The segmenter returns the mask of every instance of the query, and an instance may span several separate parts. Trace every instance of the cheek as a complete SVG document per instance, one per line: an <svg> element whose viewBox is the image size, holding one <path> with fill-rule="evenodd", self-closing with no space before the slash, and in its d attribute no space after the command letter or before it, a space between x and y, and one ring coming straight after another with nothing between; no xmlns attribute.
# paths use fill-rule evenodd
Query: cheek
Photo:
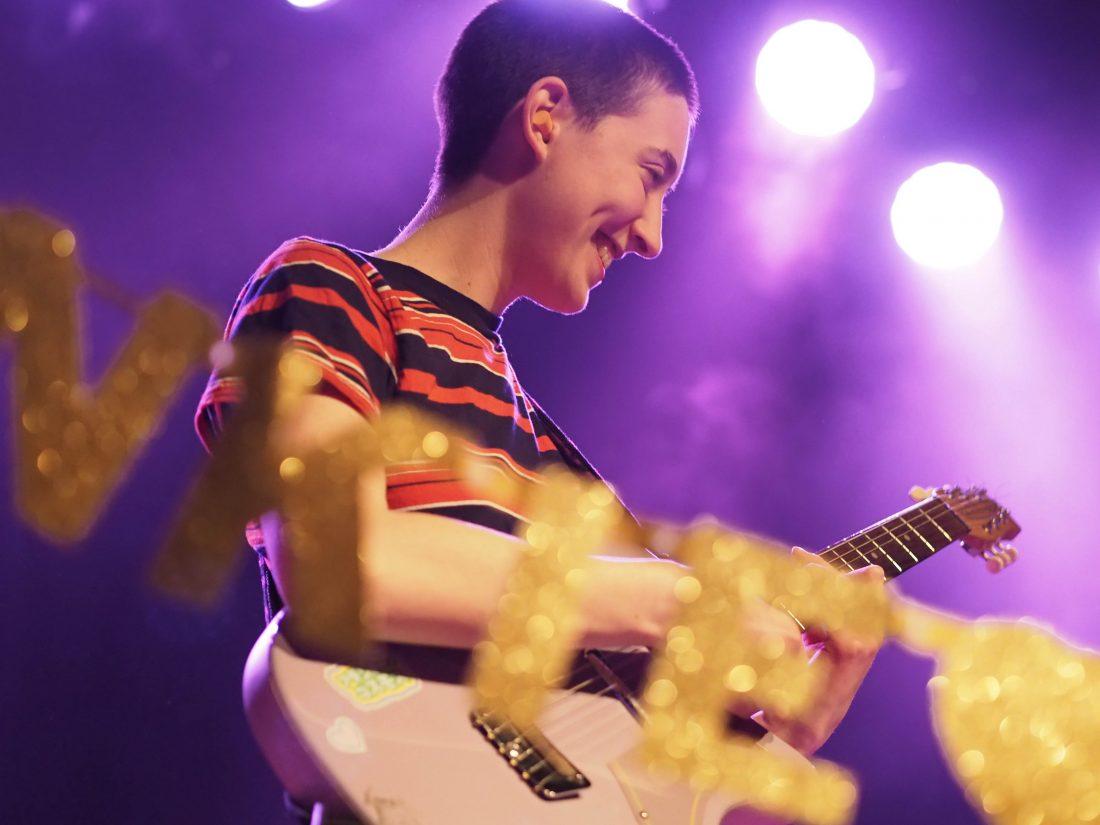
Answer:
<svg viewBox="0 0 1100 825"><path fill-rule="evenodd" d="M598 145L593 145L577 152L567 171L563 170L561 191L568 202L566 207L573 215L574 223L578 218L591 224L592 220L606 219L607 210L625 199L638 198L641 188L637 174L631 175L624 167L622 158L606 151Z"/></svg>
<svg viewBox="0 0 1100 825"><path fill-rule="evenodd" d="M553 188L539 205L535 228L541 235L541 241L558 245L573 245L578 231L591 222L595 197L597 193L592 191L591 179L582 174L572 174L568 177L562 176L557 179Z"/></svg>
<svg viewBox="0 0 1100 825"><path fill-rule="evenodd" d="M613 174L605 172L602 183L601 192L609 208L615 209L617 219L626 220L631 219L644 210L647 196L646 183L643 177L644 172L632 166L625 167L620 166Z"/></svg>

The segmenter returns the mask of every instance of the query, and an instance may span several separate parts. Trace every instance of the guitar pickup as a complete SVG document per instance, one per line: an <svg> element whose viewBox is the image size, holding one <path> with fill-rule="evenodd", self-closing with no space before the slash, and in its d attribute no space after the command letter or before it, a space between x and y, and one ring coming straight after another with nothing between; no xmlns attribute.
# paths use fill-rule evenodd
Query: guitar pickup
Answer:
<svg viewBox="0 0 1100 825"><path fill-rule="evenodd" d="M524 734L507 721L486 713L475 711L470 716L472 723L498 751L505 760L536 795L548 801L574 797L592 784L570 761L536 730L531 730Z"/></svg>

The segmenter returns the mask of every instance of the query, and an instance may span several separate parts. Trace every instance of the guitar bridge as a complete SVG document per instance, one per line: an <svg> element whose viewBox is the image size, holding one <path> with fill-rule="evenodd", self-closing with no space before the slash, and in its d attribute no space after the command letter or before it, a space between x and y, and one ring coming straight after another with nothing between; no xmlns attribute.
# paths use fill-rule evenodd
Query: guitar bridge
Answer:
<svg viewBox="0 0 1100 825"><path fill-rule="evenodd" d="M590 781L559 751L534 729L523 734L509 722L487 713L474 711L471 715L471 722L498 751L505 760L536 795L545 800L556 800L574 797L591 785Z"/></svg>

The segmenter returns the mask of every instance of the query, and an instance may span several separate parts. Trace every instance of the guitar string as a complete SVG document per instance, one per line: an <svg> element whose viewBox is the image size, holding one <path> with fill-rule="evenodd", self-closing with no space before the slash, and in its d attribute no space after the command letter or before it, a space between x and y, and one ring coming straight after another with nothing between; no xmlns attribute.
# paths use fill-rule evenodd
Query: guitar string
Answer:
<svg viewBox="0 0 1100 825"><path fill-rule="evenodd" d="M563 695L545 704L540 713L540 718L549 709L556 706L582 691L587 686L604 680L597 670L589 663L585 663L568 674L556 681L557 685L563 685L579 678L586 668L592 673L591 677L574 685L567 689L563 688ZM601 690L593 695L603 695L615 689L613 685L608 684ZM506 720L492 729L494 735L510 723Z"/></svg>
<svg viewBox="0 0 1100 825"><path fill-rule="evenodd" d="M562 714L563 709L559 707L556 712L556 716L552 715L545 719L540 716L539 727L545 732L548 726L555 726L560 722L566 723L567 727L564 727L555 734L556 738L564 734L568 727L574 727L582 723L589 717L602 713L602 708L599 703L594 702L580 709ZM603 697L615 691L615 687L608 684L605 688L586 694L595 698ZM579 694L571 693L569 698L575 698Z"/></svg>
<svg viewBox="0 0 1100 825"><path fill-rule="evenodd" d="M819 556L829 562L843 563L850 571L866 565L852 564L858 555L866 564L874 563L896 576L954 542L956 537L951 536L935 518L945 512L950 513L950 509L945 506L930 508L910 514L909 518L898 516L898 520L904 525L902 532L906 529L928 548L929 554L920 558L912 549L920 545L909 546L885 523L868 529L861 536L841 542L821 552ZM906 567L898 564L898 559L890 555L880 542L899 545L913 560L913 564L903 561ZM929 525L945 537L948 541L939 548L932 545L921 530ZM872 562L863 551L872 546L898 571L895 575L882 561ZM872 531L879 527L883 531L876 539ZM917 516L924 520L922 524L915 521ZM845 550L838 553L838 548Z"/></svg>
<svg viewBox="0 0 1100 825"><path fill-rule="evenodd" d="M555 724L553 719L547 719L546 712L580 693L584 687L603 680L606 686L598 691L589 691L589 695L596 697L604 696L617 690L613 684L608 683L595 667L590 663L586 663L559 681L563 684L579 676L586 669L593 673L592 677L564 690L564 695L545 704L540 714L540 720L539 727L545 729L546 724ZM648 657L623 651L607 650L600 650L601 655L606 659L610 655L625 658L643 667L648 666ZM605 662L609 668L622 678L623 667L613 667ZM494 734L509 723L505 722L493 729ZM641 677L640 669L633 677Z"/></svg>
<svg viewBox="0 0 1100 825"><path fill-rule="evenodd" d="M873 546L901 571L902 569L887 552L870 535L871 530L884 525L876 525L821 552L817 555L828 563L841 562L851 570L857 569L851 564L851 560L859 556L871 563L861 551ZM934 505L914 511L946 535L934 517L950 511L949 505L938 499ZM584 670L578 668L558 681L561 686L575 680ZM834 547L849 546L849 553L838 553ZM597 674L582 685L586 685L602 677ZM577 692L578 687L567 689L567 694ZM901 545L900 539L895 537L895 541ZM583 666L591 669L591 664ZM904 522L904 517L898 516ZM856 542L862 540L862 545ZM913 532L918 531L910 527ZM831 558L826 554L832 554Z"/></svg>
<svg viewBox="0 0 1100 825"><path fill-rule="evenodd" d="M617 691L616 686L607 682L600 672L590 663L586 663L559 681L564 683L580 676L586 669L592 673L592 677L563 690L563 695L545 704L540 714L540 719L546 719L547 712L553 708L557 708L564 702L582 692L583 688L598 682L605 682L605 687L597 691L585 691L590 695L598 697ZM644 666L648 665L648 659L644 654L613 650L601 650L600 654L605 659L610 655L624 658ZM613 667L605 662L606 666L622 678L622 667ZM640 670L635 676L641 676ZM545 723L540 720L540 726Z"/></svg>
<svg viewBox="0 0 1100 825"><path fill-rule="evenodd" d="M874 537L871 532L877 527L883 529L883 534L878 538L885 539L888 535L893 543L901 547L913 560L914 565L922 561L889 526L895 520L900 521L904 528L915 535L929 549L929 557L940 549L933 546L920 531L920 527L930 525L940 532L951 544L954 539L935 518L951 510L944 501L940 500L929 506L919 508L908 514L900 514L853 537L823 550L819 555L828 563L842 562L851 570L857 569L850 563L858 556L869 564L874 563L861 551L872 545L891 563L898 568L899 574L904 571ZM554 739L560 742L571 739L576 731L583 730L585 744L592 748L599 735L593 727L583 724L592 716L603 710L595 703L584 711L567 716L568 725L554 731ZM567 691L566 696L552 703L556 705L565 699L576 694L580 688L603 678L591 665L586 665L595 675L581 684ZM648 665L648 658L635 656L628 664L637 669ZM605 665L622 678L625 669L605 660ZM615 690L614 685L609 684L592 696L603 696ZM617 655L617 651L601 651L605 658L609 655ZM609 735L618 735L611 726L606 726ZM546 724L557 724L558 719L549 719ZM915 522L918 516L925 521L922 525ZM848 552L838 552L837 548L845 548ZM640 670L634 678L641 675Z"/></svg>
<svg viewBox="0 0 1100 825"><path fill-rule="evenodd" d="M562 726L554 731L552 736L555 741L560 742L573 737L578 729L583 730L586 746L592 747L598 736L599 726L586 725L588 718L603 714L604 709L600 703L594 702L584 708L562 717L559 710L558 717L547 720L540 719L539 728L549 736L547 727L556 726L562 721ZM608 684L605 688L589 694L594 697L601 697L616 691L614 685ZM611 669L621 676L623 667L612 667L608 664ZM601 654L612 653L624 656L631 655L614 651L601 651ZM649 661L639 658L638 664L647 665ZM574 697L577 693L570 691L567 698Z"/></svg>
<svg viewBox="0 0 1100 825"><path fill-rule="evenodd" d="M861 551L873 546L898 568L899 573L904 571L878 544L870 534L873 529L881 528L889 532L885 525L892 520L888 519L884 522L873 526L820 552L818 556L829 562L841 562L851 571L858 569L851 562L858 557L868 564L874 564ZM918 515L954 542L934 517L950 512L949 504L938 499L933 505L914 511L912 515ZM924 536L899 514L897 517L924 541ZM840 554L835 548L847 546L847 551ZM904 549L909 550L902 542L896 541ZM833 553L833 558L827 558L826 553Z"/></svg>
<svg viewBox="0 0 1100 825"><path fill-rule="evenodd" d="M540 722L540 727L546 735L565 749L572 749L582 744L589 749L599 749L601 735L610 741L619 735L620 728L614 723L606 723L601 727L585 726L579 723L597 711L602 712L602 708L596 704L568 720L570 724L554 731L551 735ZM640 679L642 670L650 664L647 658L620 651L601 651L605 658L609 655L631 656L628 666L638 671L633 678ZM606 662L607 666L621 676L626 667ZM573 738L579 731L583 731L583 737L573 745ZM610 686L594 695L600 696L609 692Z"/></svg>
<svg viewBox="0 0 1100 825"><path fill-rule="evenodd" d="M596 748L601 737L618 737L621 727L614 722L605 722L603 726L586 724L588 719L598 714L602 715L604 709L598 702L594 704L564 721L568 722L554 731L553 738L558 742L573 741L578 732L582 734L582 741L587 748ZM641 678L642 670L649 665L648 657L635 656L627 664L638 671L634 678ZM607 666L620 675L628 668L606 662ZM614 651L601 651L603 655L610 654L628 657L632 654ZM601 696L611 691L611 686L593 695ZM622 712L627 712L624 708Z"/></svg>
<svg viewBox="0 0 1100 825"><path fill-rule="evenodd" d="M563 695L545 704L540 712L540 728L544 725L547 711L583 691L583 688L601 680L597 671L590 665L585 665L562 678L559 683L563 685L568 683L586 667L591 669L593 676L585 681L567 688L562 688ZM507 719L497 726L490 729L495 736L505 727L511 723ZM609 684L594 695L603 695L615 688Z"/></svg>
<svg viewBox="0 0 1100 825"><path fill-rule="evenodd" d="M914 564L918 563L923 560L918 558L913 553L892 530L887 527L888 521L869 528L852 539L838 542L832 548L828 548L817 554L824 558L825 553L832 553L834 558L825 558L827 562L843 561L849 566L849 570L856 570L846 560L854 559L855 555L850 553L840 554L834 548L846 545L858 551L860 547L853 540L866 535L879 551L893 563L893 560L870 535L870 531L878 527L882 527L896 543L909 553L914 560ZM586 709L587 713L576 714L568 720L571 724L569 728L563 728L554 732L554 739L561 741L573 735L573 730L579 727L584 727L585 740L588 747L596 747L591 743L598 737L593 728L577 724L587 716L591 716L597 711L603 711L596 705ZM949 507L942 502L938 502L933 506L915 510L911 517L919 515L934 526L938 530L944 533L945 538L951 539L949 535L935 519L932 514L941 515L940 511L949 511ZM927 539L903 515L897 515L898 519L921 539L932 553L937 551ZM610 662L606 662L608 668L623 678L623 669L613 666ZM593 695L604 695L615 689L612 685L609 685L603 690ZM584 684L589 684L602 677L597 672L593 679L587 680ZM619 654L626 657L626 654L615 651L602 651L606 653ZM639 658L636 664L644 665L649 663ZM871 563L860 551L859 556ZM566 697L575 693L575 689L569 691ZM553 704L563 701L565 697L564 697ZM868 543L864 543L864 548L868 547ZM634 677L641 676L638 672ZM586 666L591 668L592 664Z"/></svg>
<svg viewBox="0 0 1100 825"><path fill-rule="evenodd" d="M851 570L857 569L850 562L858 556L869 564L873 564L861 550L873 546L902 572L902 569L871 535L871 531L877 527L881 528L914 559L914 564L922 561L886 526L890 520L874 526L851 538L841 541L817 554L829 563L842 563ZM563 685L578 678L587 669L593 673L591 677L567 689L563 688L566 694L544 706L544 712L580 692L586 687L603 678L591 664L586 664L559 680L558 684ZM915 510L910 514L910 519L918 515L950 539L951 537L934 518L951 510L945 501L938 500L933 505ZM902 513L895 517L928 546L933 554L936 550L910 521ZM614 685L608 684L605 688L590 695L603 696L615 690ZM575 723L587 714L573 716L570 721ZM848 547L847 552L839 553L837 547ZM621 668L610 668L621 676ZM639 666L648 663L638 657ZM603 651L604 655L617 651ZM554 724L548 720L542 724Z"/></svg>
<svg viewBox="0 0 1100 825"><path fill-rule="evenodd" d="M545 706L539 717L538 727L542 735L554 741L556 747L569 749L572 738L577 729L585 730L585 747L592 746L599 735L592 735L599 726L587 725L586 719L595 715L603 716L604 708L602 704L594 702L570 713L567 708L558 708L557 714L547 715ZM615 692L615 686L609 683L604 689L587 694L596 698ZM567 698L575 698L578 692L571 691L551 704L558 705ZM529 747L512 758L523 760L534 747ZM529 771L536 770L543 760L525 768ZM508 724L505 723L494 729L494 734ZM555 730L559 723L564 723L561 728Z"/></svg>
<svg viewBox="0 0 1100 825"><path fill-rule="evenodd" d="M857 569L850 562L858 557L862 557L870 563L861 551L873 545L886 555L870 535L875 528L884 528L888 520L882 524L875 525L849 539L844 540L822 551L817 555L830 562L841 562L851 570ZM917 510L913 515L919 515L948 536L932 515L937 516L951 511L948 505L941 500L934 505L925 509ZM834 548L848 546L848 552L838 553ZM896 542L906 549L904 544L899 540L895 538ZM833 553L833 558L826 557L826 553ZM856 540L861 540L863 544L857 544ZM911 528L914 533L919 531ZM904 518L899 516L904 523Z"/></svg>

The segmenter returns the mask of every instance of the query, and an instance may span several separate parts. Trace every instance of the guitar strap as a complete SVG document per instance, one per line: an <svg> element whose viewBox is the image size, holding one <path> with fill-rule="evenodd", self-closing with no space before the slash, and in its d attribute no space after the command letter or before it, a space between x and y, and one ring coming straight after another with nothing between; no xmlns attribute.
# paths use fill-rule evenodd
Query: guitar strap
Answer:
<svg viewBox="0 0 1100 825"><path fill-rule="evenodd" d="M270 623L276 614L282 609L284 605L275 585L274 579L266 560L266 548L260 547L257 556L259 564L260 581L264 612L265 625Z"/></svg>
<svg viewBox="0 0 1100 825"><path fill-rule="evenodd" d="M607 483L575 445L553 421L531 396L527 394L527 399L530 403L534 411L545 427L551 439L563 457L564 461L570 468L589 475L593 478L602 482ZM628 518L638 527L638 520L622 501L616 492L611 488Z"/></svg>

